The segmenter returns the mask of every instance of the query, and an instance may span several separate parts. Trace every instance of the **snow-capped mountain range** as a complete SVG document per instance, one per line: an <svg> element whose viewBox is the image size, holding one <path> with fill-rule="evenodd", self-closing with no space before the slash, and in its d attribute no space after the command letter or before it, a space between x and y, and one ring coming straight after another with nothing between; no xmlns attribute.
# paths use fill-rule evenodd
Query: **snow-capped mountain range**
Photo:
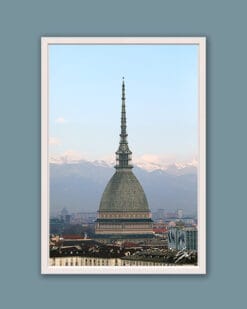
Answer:
<svg viewBox="0 0 247 309"><path fill-rule="evenodd" d="M186 162L177 162L173 160L167 160L160 158L156 156L148 155L144 155L132 161L134 166L134 167L138 167L146 171L151 172L157 170L164 171L170 174L176 175L191 174L191 173L196 174L197 170L198 163L196 159L191 160ZM83 162L92 164L96 166L107 167L112 167L115 165L115 161L112 157L105 160L88 160L82 157L77 154L69 152L59 156L50 156L50 163L55 164L78 164Z"/></svg>

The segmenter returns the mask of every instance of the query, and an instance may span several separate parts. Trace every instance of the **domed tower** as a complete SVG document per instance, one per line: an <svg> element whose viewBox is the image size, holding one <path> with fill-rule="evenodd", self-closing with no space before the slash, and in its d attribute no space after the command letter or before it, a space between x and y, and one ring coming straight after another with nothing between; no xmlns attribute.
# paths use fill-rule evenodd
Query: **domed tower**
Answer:
<svg viewBox="0 0 247 309"><path fill-rule="evenodd" d="M121 122L121 126L120 141L118 149L116 152L116 163L115 167L116 171L108 183L102 196L95 227L95 234L97 238L120 239L141 239L153 237L151 213L149 209L146 197L142 187L138 180L132 171L131 157L132 153L129 148L127 138L126 112L125 107L125 86L123 78L122 89L122 99Z"/></svg>

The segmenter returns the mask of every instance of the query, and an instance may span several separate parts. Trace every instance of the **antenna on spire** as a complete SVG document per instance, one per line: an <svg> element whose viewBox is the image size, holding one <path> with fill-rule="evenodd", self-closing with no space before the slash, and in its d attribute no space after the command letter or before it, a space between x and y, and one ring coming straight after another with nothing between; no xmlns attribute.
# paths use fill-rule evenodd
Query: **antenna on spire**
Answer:
<svg viewBox="0 0 247 309"><path fill-rule="evenodd" d="M125 100L125 88L124 77L122 77L122 100Z"/></svg>

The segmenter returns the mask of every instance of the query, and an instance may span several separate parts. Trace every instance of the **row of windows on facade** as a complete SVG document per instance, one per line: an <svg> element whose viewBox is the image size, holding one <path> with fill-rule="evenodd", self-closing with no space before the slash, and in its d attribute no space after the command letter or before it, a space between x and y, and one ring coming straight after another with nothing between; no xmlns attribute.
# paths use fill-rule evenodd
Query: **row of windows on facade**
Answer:
<svg viewBox="0 0 247 309"><path fill-rule="evenodd" d="M148 214L100 214L100 218L148 218L151 216Z"/></svg>
<svg viewBox="0 0 247 309"><path fill-rule="evenodd" d="M113 228L120 229L134 229L151 228L152 226L151 222L146 224L97 224L97 227L99 227L107 229Z"/></svg>
<svg viewBox="0 0 247 309"><path fill-rule="evenodd" d="M164 265L164 263L157 262L137 261L114 259L116 260L110 259L83 259L75 258L77 259L70 258L72 259L64 258L52 258L50 261L50 265L53 266L157 266Z"/></svg>

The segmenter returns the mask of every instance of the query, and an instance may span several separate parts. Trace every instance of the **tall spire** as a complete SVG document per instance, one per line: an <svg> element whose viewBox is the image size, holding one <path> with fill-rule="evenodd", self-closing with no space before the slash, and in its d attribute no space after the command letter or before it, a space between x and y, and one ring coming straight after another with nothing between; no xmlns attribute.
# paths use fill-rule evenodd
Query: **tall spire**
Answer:
<svg viewBox="0 0 247 309"><path fill-rule="evenodd" d="M128 136L127 131L126 117L125 100L125 87L124 78L123 76L122 87L122 98L121 119L121 127L120 140L119 147L116 153L116 164L115 169L131 168L133 167L131 164L131 157L132 153L129 148L128 146L127 137Z"/></svg>

